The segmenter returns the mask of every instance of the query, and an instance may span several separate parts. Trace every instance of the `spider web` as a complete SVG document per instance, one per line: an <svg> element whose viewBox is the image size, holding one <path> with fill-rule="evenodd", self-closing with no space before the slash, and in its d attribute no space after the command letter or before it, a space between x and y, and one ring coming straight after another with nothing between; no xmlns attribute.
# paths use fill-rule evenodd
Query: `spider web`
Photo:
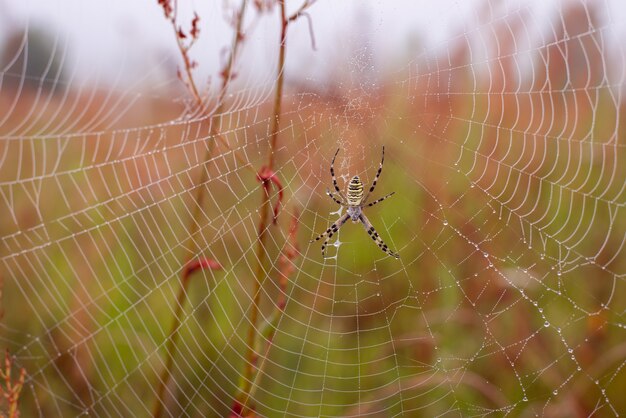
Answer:
<svg viewBox="0 0 626 418"><path fill-rule="evenodd" d="M19 405L23 416L151 416L161 381L165 388L163 416L226 416L232 413L242 381L250 383L246 406L260 416L502 416L615 416L626 411L625 279L626 181L623 119L625 8L616 1L515 2L497 1L378 4L318 1L309 9L317 50L313 50L305 18L288 27L286 82L274 170L284 189L277 224L264 224L266 261L259 272L259 222L263 188L255 175L266 162L273 118L272 102L277 79L278 23L276 9L246 20L246 36L223 112L213 117L198 116L175 73L180 61L158 3L87 5L81 3L6 5L0 80L0 278L3 283L1 337L15 368L27 370ZM395 190L396 195L365 212L384 241L402 257L397 261L381 252L360 225L344 224L322 259L319 244L307 242L341 216L341 209L326 196L331 158L339 147L335 168L341 189L356 174L369 186L377 170L383 144L387 157L373 199ZM211 94L229 41L227 15L239 3L216 4L200 9L202 37L195 49L199 77L211 77ZM180 300L181 274L189 258L215 259L223 268L195 271ZM170 378L162 382L172 324L179 308L181 312ZM280 198L276 188L269 188L272 206ZM199 207L195 198L201 189L206 197Z"/></svg>

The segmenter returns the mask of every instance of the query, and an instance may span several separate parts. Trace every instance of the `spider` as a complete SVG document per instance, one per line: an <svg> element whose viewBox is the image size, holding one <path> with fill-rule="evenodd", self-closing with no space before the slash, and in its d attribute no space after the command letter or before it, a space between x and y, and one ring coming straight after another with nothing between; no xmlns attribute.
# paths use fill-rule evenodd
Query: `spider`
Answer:
<svg viewBox="0 0 626 418"><path fill-rule="evenodd" d="M384 162L384 145L382 151L382 159L375 177L367 194L364 197L364 184L356 174L350 181L347 188L347 198L343 195L338 186L334 170L334 163L338 153L339 149L335 153L330 166L330 171L337 196L326 188L326 194L335 202L343 207L347 208L346 213L342 216L325 231L310 242L314 242L319 240L325 236L327 236L321 248L322 253L322 257L325 257L325 250L328 243L332 236L350 219L354 223L361 222L368 233L382 251L397 259L399 255L389 249L363 212L364 208L373 206L392 196L395 192L390 193L372 202L367 203L368 197L374 190L378 180L381 174Z"/></svg>

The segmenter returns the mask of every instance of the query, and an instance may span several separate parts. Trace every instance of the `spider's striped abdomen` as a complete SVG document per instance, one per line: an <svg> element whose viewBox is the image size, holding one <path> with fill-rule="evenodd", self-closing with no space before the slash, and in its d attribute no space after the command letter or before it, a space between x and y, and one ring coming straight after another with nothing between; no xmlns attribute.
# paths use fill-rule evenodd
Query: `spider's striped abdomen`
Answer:
<svg viewBox="0 0 626 418"><path fill-rule="evenodd" d="M363 184L358 176L354 176L350 181L348 185L347 200L348 205L353 206L359 206L363 198Z"/></svg>

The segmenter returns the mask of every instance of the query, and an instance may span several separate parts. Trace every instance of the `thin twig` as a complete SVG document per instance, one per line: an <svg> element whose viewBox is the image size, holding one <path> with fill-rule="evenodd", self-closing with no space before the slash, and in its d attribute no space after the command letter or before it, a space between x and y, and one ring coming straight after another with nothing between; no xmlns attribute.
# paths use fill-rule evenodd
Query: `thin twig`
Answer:
<svg viewBox="0 0 626 418"><path fill-rule="evenodd" d="M0 379L3 381L0 385L0 397L6 399L8 415L7 418L19 418L20 413L18 407L20 394L24 384L26 372L24 368L20 368L20 373L17 382L13 382L11 375L12 364L11 357L8 350L5 352L4 369L0 368ZM0 417L4 418L4 415L0 413Z"/></svg>
<svg viewBox="0 0 626 418"><path fill-rule="evenodd" d="M253 397L263 373L270 350L277 330L279 320L283 313L286 306L286 296L288 287L289 277L295 270L293 262L299 254L299 250L297 242L297 234L299 223L299 214L297 210L292 215L291 222L286 243L279 260L278 280L279 292L274 311L270 319L267 323L267 329L260 333L260 339L267 341L264 355L261 363L257 368L253 384L250 390L249 397ZM258 356L255 356L255 363L258 363ZM260 346L257 350L260 351Z"/></svg>
<svg viewBox="0 0 626 418"><path fill-rule="evenodd" d="M153 417L157 418L161 416L165 403L164 396L167 382L169 382L177 345L179 335L179 331L182 320L182 312L187 296L187 288L190 281L190 277L194 272L205 269L218 270L222 268L220 264L211 259L200 259L187 263L183 270L180 289L177 298L177 303L174 315L174 321L171 328L166 345L166 356L165 366L160 376L160 384L157 390L156 402L153 411Z"/></svg>
<svg viewBox="0 0 626 418"><path fill-rule="evenodd" d="M261 292L261 288L266 278L264 265L267 254L265 246L265 241L268 229L266 223L270 206L269 187L264 187L260 221L258 230L257 253L257 265L254 284L253 299L249 320L249 325L245 358L246 360L244 373L240 382L239 391L232 409L240 409L241 416L246 416L250 411L254 411L254 405L248 405L252 392L251 393L253 382L257 379L254 375L258 354L256 349L258 334L256 326L258 319ZM274 100L273 115L268 153L268 169L273 170L275 159L275 152L280 126L280 120L284 81L287 31L289 24L297 19L316 0L306 0L300 8L291 16L287 18L285 0L278 0L280 12L281 31L278 62L278 75Z"/></svg>
<svg viewBox="0 0 626 418"><path fill-rule="evenodd" d="M182 80L188 88L192 94L200 111L204 112L205 108L205 104L200 95L194 79L192 71L195 65L188 55L189 51L197 39L199 31L197 30L198 16L194 14L194 19L192 23L191 39L189 44L185 45L184 40L186 37L181 28L177 25L178 5L176 0L174 0L174 5L172 6L171 2L166 0L158 2L163 8L166 18L170 21L179 51L183 60L186 76L186 80Z"/></svg>
<svg viewBox="0 0 626 418"><path fill-rule="evenodd" d="M270 147L268 153L268 167L273 170L274 156L274 152L276 145L279 130L283 88L284 80L284 64L286 52L286 38L289 21L286 16L285 0L279 0L281 16L281 32L278 65L278 76L274 102L274 106L270 142Z"/></svg>
<svg viewBox="0 0 626 418"><path fill-rule="evenodd" d="M221 73L222 79L222 86L218 97L218 101L216 113L221 113L222 108L224 103L224 99L230 82L233 78L233 70L239 47L244 38L243 32L242 30L244 17L246 10L248 0L242 0L241 8L237 14L236 21L235 33L233 38L229 57L225 66Z"/></svg>
<svg viewBox="0 0 626 418"><path fill-rule="evenodd" d="M310 15L306 10L314 4L317 0L306 0L298 10L291 15L288 19L288 23L292 22L303 16L307 19L308 25L309 33L311 40L312 49L315 51L317 50L316 45L313 27L312 19Z"/></svg>
<svg viewBox="0 0 626 418"><path fill-rule="evenodd" d="M166 348L166 358L165 367L160 376L153 412L153 417L157 418L163 413L165 389L169 381L178 339L178 329L180 325L182 311L187 295L188 276L190 273L184 268L182 277L172 329ZM224 99L229 86L239 44L243 38L241 34L242 23L246 8L247 0L242 0L241 8L238 14L238 20L236 33L233 39L231 54L222 74L226 75L223 80L216 108L212 114L210 125L210 138L216 138L228 149L232 151L235 157L243 167L252 168L236 151L232 150L226 139L218 132L216 119L223 111ZM176 15L177 5L175 1L173 8L168 0L158 0L164 10L166 17L172 22L178 47L184 62L188 82L187 84L203 115L207 110L206 102L200 96L192 73L193 65L188 55L188 51L195 41L198 34L197 24L199 19L195 14L192 23L192 40L190 44L185 46L176 26ZM198 186L194 201L195 205L188 229L188 238L183 248L191 252L191 257L195 257L199 250L197 242L194 238L200 227L200 218L207 188ZM199 185L205 184L208 179L208 171L204 166L210 159L214 146L215 140L209 142L200 169ZM188 266L189 262L184 263Z"/></svg>
<svg viewBox="0 0 626 418"><path fill-rule="evenodd" d="M251 408L247 404L249 398L255 364L255 356L256 324L258 319L261 291L261 286L265 280L264 265L267 253L265 243L267 232L266 222L270 204L268 189L264 187L261 211L261 217L258 230L257 253L257 265L255 275L253 298L249 320L249 326L246 344L245 367L239 389L239 393L234 404L242 407L241 415L245 416ZM274 107L268 155L268 168L272 171L274 162L274 152L277 140L279 128L283 82L286 36L288 23L286 13L285 0L279 0L281 21L281 32L278 69L278 77L274 100Z"/></svg>

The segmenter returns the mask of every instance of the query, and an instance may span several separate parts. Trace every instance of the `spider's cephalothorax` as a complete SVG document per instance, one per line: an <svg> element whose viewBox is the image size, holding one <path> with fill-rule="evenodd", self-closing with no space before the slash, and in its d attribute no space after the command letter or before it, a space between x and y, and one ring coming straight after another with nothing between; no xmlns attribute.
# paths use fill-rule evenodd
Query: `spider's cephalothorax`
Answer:
<svg viewBox="0 0 626 418"><path fill-rule="evenodd" d="M336 151L331 163L330 170L334 188L338 197L337 197L327 189L326 194L337 203L346 208L346 213L342 216L323 233L310 242L316 241L326 236L326 238L322 246L322 256L325 257L325 250L328 243L331 238L349 218L354 222L361 222L372 239L374 240L381 250L393 257L399 258L399 254L392 252L380 237L363 212L363 208L372 206L386 199L395 193L395 191L378 199L370 203L366 203L370 193L374 191L377 182L381 174L384 161L384 148L383 146L381 163L367 195L364 196L364 185L358 176L354 176L350 181L347 188L347 198L343 195L338 186L334 170L334 163L339 150Z"/></svg>

